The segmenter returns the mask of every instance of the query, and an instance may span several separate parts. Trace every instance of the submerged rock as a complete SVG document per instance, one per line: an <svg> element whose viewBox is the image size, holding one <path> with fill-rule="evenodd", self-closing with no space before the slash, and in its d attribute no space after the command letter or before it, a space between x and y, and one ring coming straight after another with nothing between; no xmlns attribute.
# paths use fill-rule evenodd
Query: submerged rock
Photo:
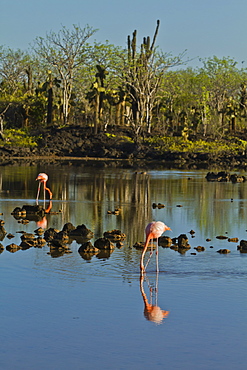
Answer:
<svg viewBox="0 0 247 370"><path fill-rule="evenodd" d="M20 246L22 250L26 250L37 245L37 241L35 235L31 233L28 233L24 232L21 237L21 242Z"/></svg>
<svg viewBox="0 0 247 370"><path fill-rule="evenodd" d="M240 244L238 248L240 251L240 252L247 253L247 240L242 240L241 239Z"/></svg>
<svg viewBox="0 0 247 370"><path fill-rule="evenodd" d="M140 250L144 248L144 242L136 242L133 246L134 248L139 249L140 249Z"/></svg>
<svg viewBox="0 0 247 370"><path fill-rule="evenodd" d="M199 252L204 251L205 251L205 247L201 246L196 246L198 247L193 248Z"/></svg>
<svg viewBox="0 0 247 370"><path fill-rule="evenodd" d="M94 244L95 247L101 250L113 250L115 248L113 244L111 243L109 239L105 238L100 238L96 240Z"/></svg>
<svg viewBox="0 0 247 370"><path fill-rule="evenodd" d="M104 232L104 238L107 238L110 239L112 242L117 241L115 242L119 241L123 241L126 237L126 235L119 230L118 229L114 229L114 230Z"/></svg>
<svg viewBox="0 0 247 370"><path fill-rule="evenodd" d="M143 242L137 242L132 246L135 248L139 250L143 250L145 243ZM149 243L147 247L147 250L150 250L151 248L155 249L156 247L156 243L152 243L154 242L150 243Z"/></svg>
<svg viewBox="0 0 247 370"><path fill-rule="evenodd" d="M26 216L26 211L19 207L16 207L12 212L11 214L15 216L15 218L20 217Z"/></svg>
<svg viewBox="0 0 247 370"><path fill-rule="evenodd" d="M191 247L189 243L188 242L188 237L185 235L187 234L180 234L179 236L171 239L173 244L169 248L177 251L181 254L185 254Z"/></svg>
<svg viewBox="0 0 247 370"><path fill-rule="evenodd" d="M21 237L21 240L24 241L28 240L30 241L35 240L35 235L31 233L28 233L24 232Z"/></svg>
<svg viewBox="0 0 247 370"><path fill-rule="evenodd" d="M157 208L160 209L165 207L165 205L161 203L153 203L152 206L153 209Z"/></svg>
<svg viewBox="0 0 247 370"><path fill-rule="evenodd" d="M96 256L96 258L101 259L106 259L110 258L111 254L113 253L113 249L109 250L111 249L106 249L104 250L100 250L100 251Z"/></svg>
<svg viewBox="0 0 247 370"><path fill-rule="evenodd" d="M36 247L41 248L46 244L46 240L40 236L35 240L37 240L37 244Z"/></svg>
<svg viewBox="0 0 247 370"><path fill-rule="evenodd" d="M69 254L73 252L69 249L63 248L50 248L50 252L46 253L49 255L51 255L52 258L57 258L63 256L65 254Z"/></svg>
<svg viewBox="0 0 247 370"><path fill-rule="evenodd" d="M69 237L66 231L60 231L54 235L54 237L50 242L52 246L53 247L68 248L67 245L69 242Z"/></svg>
<svg viewBox="0 0 247 370"><path fill-rule="evenodd" d="M82 244L78 250L79 253L90 253L94 254L99 252L99 249L94 246L90 241L87 242Z"/></svg>
<svg viewBox="0 0 247 370"><path fill-rule="evenodd" d="M113 211L109 210L108 209L107 214L118 215L120 214L121 209L119 208L117 208Z"/></svg>
<svg viewBox="0 0 247 370"><path fill-rule="evenodd" d="M92 256L96 255L101 251L98 248L94 247L90 241L87 242L82 244L78 250L78 252L83 259L87 260L91 260Z"/></svg>
<svg viewBox="0 0 247 370"><path fill-rule="evenodd" d="M72 231L75 230L75 226L71 223L70 222L66 223L63 227L62 231L66 231L68 234Z"/></svg>
<svg viewBox="0 0 247 370"><path fill-rule="evenodd" d="M76 228L72 229L69 233L69 235L71 238L80 237L88 239L92 239L94 237L94 233L83 224L82 225L78 225Z"/></svg>
<svg viewBox="0 0 247 370"><path fill-rule="evenodd" d="M206 176L207 181L212 181L225 182L230 181L233 183L238 183L245 182L246 180L245 176L243 176L235 174L230 175L230 174L224 171L221 171L217 173L212 172L208 172Z"/></svg>
<svg viewBox="0 0 247 370"><path fill-rule="evenodd" d="M12 253L14 253L21 249L21 248L20 246L13 243L11 244L7 246L6 245L6 250Z"/></svg>
<svg viewBox="0 0 247 370"><path fill-rule="evenodd" d="M38 229L34 230L35 234L40 235L42 235L44 233L44 229L40 227Z"/></svg>
<svg viewBox="0 0 247 370"><path fill-rule="evenodd" d="M42 206L38 205L33 205L35 206L29 205L23 205L22 208L18 207L15 208L11 214L18 217L24 217L27 215L36 215L40 217L44 217L45 215L45 210Z"/></svg>
<svg viewBox="0 0 247 370"><path fill-rule="evenodd" d="M221 249L216 252L222 254L227 254L231 252L229 249Z"/></svg>
<svg viewBox="0 0 247 370"><path fill-rule="evenodd" d="M178 248L190 249L191 248L188 242L188 236L187 238L186 234L180 234L178 238L177 237L178 243Z"/></svg>
<svg viewBox="0 0 247 370"><path fill-rule="evenodd" d="M54 228L49 228L49 229L45 231L44 235L44 239L48 242L49 242L54 239L55 235L60 231Z"/></svg>
<svg viewBox="0 0 247 370"><path fill-rule="evenodd" d="M169 248L172 244L172 239L168 236L163 236L159 237L158 241L158 245L163 247L164 248Z"/></svg>
<svg viewBox="0 0 247 370"><path fill-rule="evenodd" d="M5 237L7 233L4 227L5 226L0 225L0 241L2 241Z"/></svg>
<svg viewBox="0 0 247 370"><path fill-rule="evenodd" d="M245 182L246 180L245 176L241 176L236 174L234 174L230 176L230 181L232 181L232 183L238 183Z"/></svg>
<svg viewBox="0 0 247 370"><path fill-rule="evenodd" d="M237 238L228 238L228 242L238 242L239 239Z"/></svg>
<svg viewBox="0 0 247 370"><path fill-rule="evenodd" d="M217 173L213 172L208 172L206 176L207 181L211 181L226 182L230 180L230 174L224 171L221 171Z"/></svg>
<svg viewBox="0 0 247 370"><path fill-rule="evenodd" d="M37 240L24 240L26 241L22 241L20 245L20 246L22 250L26 250L33 247L37 246Z"/></svg>
<svg viewBox="0 0 247 370"><path fill-rule="evenodd" d="M87 261L89 261L91 260L93 256L97 255L100 251L98 248L94 247L90 241L83 243L78 250L78 252L83 259Z"/></svg>

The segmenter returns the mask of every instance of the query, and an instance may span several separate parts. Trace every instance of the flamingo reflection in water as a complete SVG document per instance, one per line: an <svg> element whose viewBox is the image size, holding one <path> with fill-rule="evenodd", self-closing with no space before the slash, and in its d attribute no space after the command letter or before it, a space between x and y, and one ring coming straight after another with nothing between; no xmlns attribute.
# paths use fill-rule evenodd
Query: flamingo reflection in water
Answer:
<svg viewBox="0 0 247 370"><path fill-rule="evenodd" d="M155 239L157 240L156 259L156 269L157 273L159 271L158 262L158 239L166 230L170 230L172 229L163 223L164 222L158 221L153 221L146 226L145 230L146 238L143 250L140 261L140 268L141 272L144 272L150 260L153 253L153 243L151 246L151 252L148 260L145 267L144 266L144 257L150 241L151 239L152 241Z"/></svg>
<svg viewBox="0 0 247 370"><path fill-rule="evenodd" d="M147 277L145 273L145 279L146 279L150 294L150 304L148 301L147 295L145 294L144 287L144 276L143 272L141 272L140 277L140 290L143 298L144 306L144 314L145 318L149 321L151 321L157 324L161 324L164 318L165 318L169 315L169 311L163 310L158 306L158 271L156 274L156 278L155 287L151 286ZM152 296L154 295L155 297Z"/></svg>
<svg viewBox="0 0 247 370"><path fill-rule="evenodd" d="M47 219L45 215L44 217L39 220L37 222L36 221L37 227L42 227L40 228L46 229L47 227ZM45 209L45 213L48 214L50 211L52 207L52 202L50 199L47 209Z"/></svg>

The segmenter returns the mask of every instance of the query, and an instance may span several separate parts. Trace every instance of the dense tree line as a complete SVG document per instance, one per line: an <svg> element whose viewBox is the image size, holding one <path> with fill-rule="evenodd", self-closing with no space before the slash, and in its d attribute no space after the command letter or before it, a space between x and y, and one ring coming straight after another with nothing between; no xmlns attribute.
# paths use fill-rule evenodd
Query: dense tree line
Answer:
<svg viewBox="0 0 247 370"><path fill-rule="evenodd" d="M185 53L174 57L165 53L155 46L159 25L158 20L153 38L144 37L140 46L137 45L137 31L128 37L126 49L106 43L88 42L96 31L87 25L84 29L75 25L70 29L64 27L57 33L51 32L44 38L38 37L34 40L31 50L27 52L0 47L0 118L2 139L4 129L13 128L35 129L45 127L73 125L90 126L94 134L111 126L130 127L137 136L144 132L165 135L182 135L185 139L190 135L201 134L205 136L211 135L219 137L227 132L242 131L246 129L247 119L247 70L243 68L239 69L235 60L228 57L220 59L215 56L202 60L203 67L199 68L180 67L185 63Z"/></svg>

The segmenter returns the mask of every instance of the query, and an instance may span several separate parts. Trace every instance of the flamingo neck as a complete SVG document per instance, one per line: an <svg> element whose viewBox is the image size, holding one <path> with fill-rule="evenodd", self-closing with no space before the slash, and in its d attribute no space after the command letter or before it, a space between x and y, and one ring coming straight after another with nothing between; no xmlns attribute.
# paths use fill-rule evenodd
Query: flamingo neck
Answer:
<svg viewBox="0 0 247 370"><path fill-rule="evenodd" d="M47 187L46 186L45 182L44 184L45 190L47 190L49 194L50 198L51 201L52 198L52 194L51 190Z"/></svg>
<svg viewBox="0 0 247 370"><path fill-rule="evenodd" d="M151 234L148 234L146 237L146 238L143 250L141 257L140 263L140 267L141 271L144 271L145 270L144 265L144 258L149 242L152 237Z"/></svg>

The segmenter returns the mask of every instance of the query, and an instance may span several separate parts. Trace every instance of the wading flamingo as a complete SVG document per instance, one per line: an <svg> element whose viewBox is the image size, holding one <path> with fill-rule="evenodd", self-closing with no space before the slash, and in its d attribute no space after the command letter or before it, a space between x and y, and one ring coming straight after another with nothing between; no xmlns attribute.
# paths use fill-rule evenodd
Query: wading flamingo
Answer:
<svg viewBox="0 0 247 370"><path fill-rule="evenodd" d="M52 199L52 194L51 190L47 187L46 188L46 183L48 180L48 175L44 173L41 173L37 176L36 181L39 181L38 190L37 192L36 203L38 203L38 201L41 185L43 182L44 196L44 203L45 201L45 191L47 190L49 194L50 200Z"/></svg>
<svg viewBox="0 0 247 370"><path fill-rule="evenodd" d="M160 221L153 221L147 225L145 230L146 236L146 238L143 251L141 256L140 263L140 268L141 272L144 272L150 259L152 255L153 251L151 251L149 259L145 267L144 266L144 257L150 240L157 239L156 260L156 268L157 272L159 271L158 266L158 238L167 230L171 230L170 227L169 227L162 222Z"/></svg>

